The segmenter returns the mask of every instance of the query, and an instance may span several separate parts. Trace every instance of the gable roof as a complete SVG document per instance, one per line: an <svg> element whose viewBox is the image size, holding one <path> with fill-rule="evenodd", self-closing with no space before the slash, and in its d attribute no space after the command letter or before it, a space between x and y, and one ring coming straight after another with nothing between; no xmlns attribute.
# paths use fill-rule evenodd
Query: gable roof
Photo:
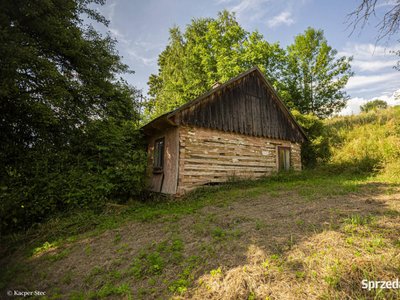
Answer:
<svg viewBox="0 0 400 300"><path fill-rule="evenodd" d="M143 132L150 135L153 130L160 130L166 126L166 125L175 126L181 123L185 124L187 122L179 122L179 116L184 115L189 109L193 111L193 107L200 105L202 100L213 97L221 91L252 73L255 72L264 84L274 100L273 102L277 104L291 124L294 130L300 133L300 136L290 138L296 141L305 141L309 140L306 134L302 128L286 106L283 101L258 67L259 66L255 66L213 89L176 109L162 115L142 127ZM261 135L273 138L279 138L276 136L269 136L265 134ZM191 125L196 125L200 126L202 125L192 124L197 122L193 121ZM204 126L207 127L212 127L214 130L216 126ZM238 132L238 130L226 130L224 131L234 131Z"/></svg>

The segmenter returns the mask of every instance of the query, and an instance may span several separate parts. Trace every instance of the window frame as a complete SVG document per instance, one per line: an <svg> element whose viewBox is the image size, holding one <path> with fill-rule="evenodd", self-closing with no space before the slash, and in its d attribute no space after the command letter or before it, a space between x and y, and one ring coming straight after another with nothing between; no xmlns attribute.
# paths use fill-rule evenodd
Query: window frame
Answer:
<svg viewBox="0 0 400 300"><path fill-rule="evenodd" d="M164 163L165 145L165 137L161 137L163 138L156 139L154 143L154 158L153 169L153 173L163 173L164 167ZM158 167L156 167L156 155L157 155L156 151L157 147L157 143L160 143L161 141L163 146L162 148L162 152L160 156L161 158L160 166Z"/></svg>
<svg viewBox="0 0 400 300"><path fill-rule="evenodd" d="M278 146L278 171L289 171L291 166L291 147L289 146ZM281 150L288 150L289 152L289 168L288 170L282 169L281 168L281 156L280 154Z"/></svg>

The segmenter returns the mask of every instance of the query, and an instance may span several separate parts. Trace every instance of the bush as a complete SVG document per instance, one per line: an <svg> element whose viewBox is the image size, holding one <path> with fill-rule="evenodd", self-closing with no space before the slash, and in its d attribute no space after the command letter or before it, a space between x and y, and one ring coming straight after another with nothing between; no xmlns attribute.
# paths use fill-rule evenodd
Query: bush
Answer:
<svg viewBox="0 0 400 300"><path fill-rule="evenodd" d="M317 163L321 162L325 162L329 160L331 153L329 145L329 139L328 134L324 125L324 121L319 119L311 113L307 115L304 115L297 111L292 111L292 113L298 122L303 128L307 135L310 141L303 143L301 147L301 161L304 168L310 168L315 167Z"/></svg>
<svg viewBox="0 0 400 300"><path fill-rule="evenodd" d="M361 106L360 107L361 112L368 112L375 109L387 109L388 105L386 101L380 100L376 100L368 102Z"/></svg>
<svg viewBox="0 0 400 300"><path fill-rule="evenodd" d="M0 232L18 230L40 221L56 211L73 209L77 207L95 209L101 208L106 202L120 203L139 195L146 186L148 157L143 144L141 135L138 131L133 121L119 122L111 118L104 120L97 120L84 127L71 137L67 145L60 147L53 145L37 145L19 158L18 163L7 167L1 183L0 206Z"/></svg>

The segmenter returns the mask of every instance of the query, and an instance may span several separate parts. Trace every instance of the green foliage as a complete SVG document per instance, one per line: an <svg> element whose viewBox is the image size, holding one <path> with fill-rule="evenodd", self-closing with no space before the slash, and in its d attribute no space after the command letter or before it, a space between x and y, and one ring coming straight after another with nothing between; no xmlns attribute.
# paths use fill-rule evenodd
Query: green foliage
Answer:
<svg viewBox="0 0 400 300"><path fill-rule="evenodd" d="M211 89L211 85L216 81L225 82L253 66L257 64L281 96L289 108L298 110L304 114L313 113L319 117L324 118L342 109L347 103L346 93L342 91L348 80L352 74L350 64L351 58L342 57L335 60L337 51L329 46L322 30L308 28L303 35L298 35L295 39L295 43L287 48L287 53L277 44L269 44L257 30L251 33L244 30L236 20L235 14L224 10L218 14L218 19L204 18L193 19L183 33L177 26L170 29L169 45L159 56L158 63L159 67L158 74L152 74L149 79L149 94L152 98L147 104L147 113L152 119L184 104Z"/></svg>
<svg viewBox="0 0 400 300"><path fill-rule="evenodd" d="M186 280L182 279L181 279L171 282L168 288L171 292L178 294L183 294L187 289L187 288L190 284L190 282Z"/></svg>
<svg viewBox="0 0 400 300"><path fill-rule="evenodd" d="M375 111L355 116L338 117L325 122L327 131L330 138L330 146L332 153L331 163L341 167L344 170L351 171L355 173L369 172L379 169L383 172L399 178L400 160L400 105L386 110Z"/></svg>
<svg viewBox="0 0 400 300"><path fill-rule="evenodd" d="M84 127L76 135L71 137L69 145L64 147L60 151L51 152L47 149L31 149L29 157L25 157L24 165L8 169L7 175L2 179L1 192L0 216L3 229L19 228L42 220L50 214L58 210L65 210L79 207L84 209L103 206L105 202L120 203L136 196L144 189L146 177L147 155L142 148L141 136L135 128L136 124L131 121L121 122L111 118L106 120L96 120Z"/></svg>
<svg viewBox="0 0 400 300"><path fill-rule="evenodd" d="M370 216L363 217L357 214L352 214L345 219L344 218L344 222L357 226L355 225L365 225L369 223L372 219L372 217Z"/></svg>
<svg viewBox="0 0 400 300"><path fill-rule="evenodd" d="M149 273L152 274L157 275L162 273L163 271L164 265L164 261L162 257L160 257L158 252L153 253L148 255L147 260L149 264Z"/></svg>
<svg viewBox="0 0 400 300"><path fill-rule="evenodd" d="M303 167L307 168L314 167L319 162L325 162L329 159L331 155L331 151L329 145L329 136L326 130L324 125L324 121L319 119L312 113L304 115L297 111L292 111L293 115L305 131L310 141L302 143L301 148L301 159Z"/></svg>
<svg viewBox="0 0 400 300"><path fill-rule="evenodd" d="M122 83L115 83L116 73L129 72L127 66L122 64L115 48L116 41L109 36L104 38L91 27L84 25L80 15L85 13L100 23L108 23L95 9L89 9L90 3L104 4L103 0L76 1L64 0L41 0L33 2L26 0L5 0L0 3L0 27L1 32L0 55L0 97L2 116L0 120L0 162L1 176L4 175L4 166L11 164L20 159L21 154L28 152L34 146L46 143L57 147L68 142L68 137L81 124L89 123L93 117L122 116L126 119L133 119L132 110L132 101Z"/></svg>
<svg viewBox="0 0 400 300"><path fill-rule="evenodd" d="M377 100L375 100L368 102L361 106L360 107L361 112L368 112L374 109L385 109L389 106L388 105L386 101L375 99Z"/></svg>
<svg viewBox="0 0 400 300"><path fill-rule="evenodd" d="M287 64L283 76L282 90L281 95L286 103L293 103L295 108L303 114L307 114L312 113L320 118L325 118L340 110L345 107L348 99L342 90L347 83L349 78L353 75L350 64L352 57L348 58L344 57L336 58L337 51L329 46L322 30L316 30L310 27L303 33L296 36L294 44L287 47Z"/></svg>
<svg viewBox="0 0 400 300"><path fill-rule="evenodd" d="M1 33L0 54L0 101L1 105L0 136L0 233L21 229L41 220L57 211L73 208L97 208L106 202L121 202L140 193L144 186L147 159L137 127L137 103L138 91L124 82L116 82L116 73L129 72L127 65L122 64L115 47L116 41L107 36L103 37L90 26L84 26L80 15L84 14L107 26L107 21L94 9L89 8L93 3L103 5L103 0L74 1L66 0L13 1L7 0L0 3L0 29Z"/></svg>
<svg viewBox="0 0 400 300"><path fill-rule="evenodd" d="M238 23L234 14L225 10L218 13L218 19L208 18L193 19L183 33L177 26L170 29L170 41L166 48L159 56L158 63L159 67L158 74L152 74L149 79L149 95L153 97L148 104L148 113L154 118L178 107L211 89L211 85L217 81L224 82L234 77L254 65L258 65L272 84L277 83L284 57L284 51L277 44L271 44L264 40L257 30L251 33L244 30Z"/></svg>

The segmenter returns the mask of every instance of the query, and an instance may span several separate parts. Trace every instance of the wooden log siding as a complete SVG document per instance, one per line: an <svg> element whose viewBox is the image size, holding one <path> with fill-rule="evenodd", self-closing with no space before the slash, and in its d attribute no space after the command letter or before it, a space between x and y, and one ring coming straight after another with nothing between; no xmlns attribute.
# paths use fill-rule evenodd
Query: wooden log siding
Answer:
<svg viewBox="0 0 400 300"><path fill-rule="evenodd" d="M174 117L175 123L179 125L186 125L202 127L262 137L285 140L296 142L304 142L305 140L303 135L289 117L287 112L282 108L272 91L270 91L263 80L257 72L253 72L234 82L221 90L214 93L202 100L179 112Z"/></svg>
<svg viewBox="0 0 400 300"><path fill-rule="evenodd" d="M231 133L218 130L188 126L179 126L179 144L180 142L178 192L182 194L198 185L213 182L222 182L227 180L231 176L240 176L256 178L277 171L277 154L276 150L278 146L282 146L291 147L291 162L294 169L301 171L300 150L300 144L287 141L253 136L237 133Z"/></svg>

